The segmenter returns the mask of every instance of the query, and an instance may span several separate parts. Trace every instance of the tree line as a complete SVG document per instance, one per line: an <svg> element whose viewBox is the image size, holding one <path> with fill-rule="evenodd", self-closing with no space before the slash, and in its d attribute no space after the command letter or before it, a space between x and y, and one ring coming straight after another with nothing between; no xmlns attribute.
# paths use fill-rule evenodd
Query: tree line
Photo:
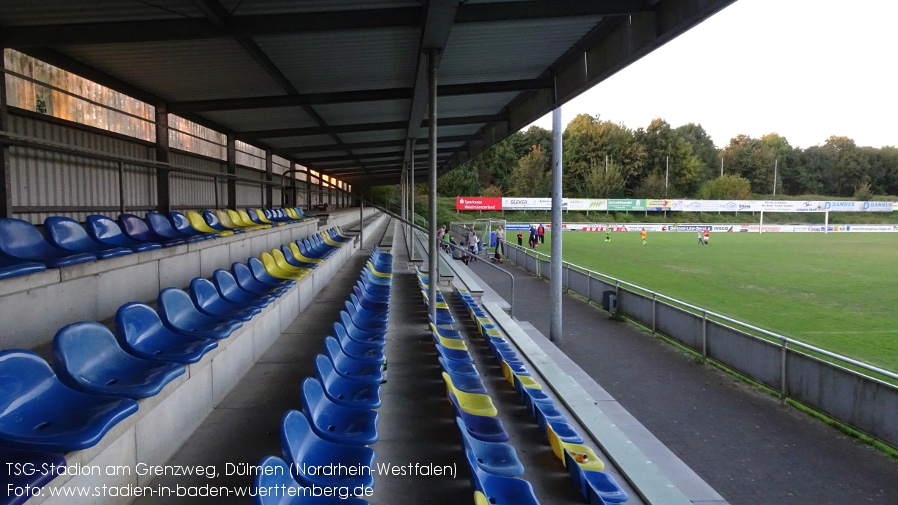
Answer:
<svg viewBox="0 0 898 505"><path fill-rule="evenodd" d="M888 146L879 148L859 146L849 137L831 136L822 144L802 149L791 146L785 137L773 132L756 139L746 135L737 135L722 149L718 149L702 126L691 123L675 128L662 119L655 119L645 128L630 129L623 125L581 113L567 125L563 134L563 191L565 196L575 198L663 198L746 199L756 195L822 195L868 200L877 195L898 195L898 147ZM511 196L550 197L552 148L551 131L534 126L524 131L516 132L477 157L438 179L438 194L442 196Z"/></svg>

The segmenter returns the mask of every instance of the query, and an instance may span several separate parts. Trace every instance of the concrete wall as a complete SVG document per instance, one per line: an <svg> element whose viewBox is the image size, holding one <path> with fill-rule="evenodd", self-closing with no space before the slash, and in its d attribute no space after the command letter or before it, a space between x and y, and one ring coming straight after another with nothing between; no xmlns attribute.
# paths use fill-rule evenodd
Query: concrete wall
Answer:
<svg viewBox="0 0 898 505"><path fill-rule="evenodd" d="M606 281L570 268L566 264L563 269L563 282L566 288L601 306L603 290L617 291L618 312L628 318L740 373L785 395L898 448L898 387L812 356L797 349L785 348L780 344L763 339L718 322L705 320L703 315L656 300L652 296L634 292ZM546 276L549 272L549 263L538 259L515 246L506 247L508 259L535 274Z"/></svg>
<svg viewBox="0 0 898 505"><path fill-rule="evenodd" d="M169 287L185 288L194 277L209 277L217 269L229 269L233 262L244 262L250 257L291 241L309 236L319 231L316 220L193 243L56 269L0 281L0 329L0 349L23 348L34 348L50 342L57 331L67 324L88 320L100 321L113 317L119 306L131 301L154 302L160 290Z"/></svg>

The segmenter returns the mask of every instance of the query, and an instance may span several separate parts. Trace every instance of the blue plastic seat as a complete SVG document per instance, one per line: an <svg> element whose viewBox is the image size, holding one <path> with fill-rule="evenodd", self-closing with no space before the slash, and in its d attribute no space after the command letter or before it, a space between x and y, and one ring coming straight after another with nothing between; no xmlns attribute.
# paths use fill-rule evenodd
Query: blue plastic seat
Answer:
<svg viewBox="0 0 898 505"><path fill-rule="evenodd" d="M463 444L466 450L471 452L474 460L481 469L491 474L509 477L517 477L524 474L524 468L517 455L514 447L506 443L486 442L475 438L470 435L461 417L456 417L456 422L462 435Z"/></svg>
<svg viewBox="0 0 898 505"><path fill-rule="evenodd" d="M349 407L338 404L330 400L325 393L322 385L316 378L308 377L302 382L302 410L310 422L315 433L323 439L342 444L365 445L373 445L378 439L377 429L378 413L370 409Z"/></svg>
<svg viewBox="0 0 898 505"><path fill-rule="evenodd" d="M233 229L223 225L218 218L215 213L208 210L202 211L202 215L207 224L212 228L216 230L223 231L229 231L235 233L244 233L245 230L241 229Z"/></svg>
<svg viewBox="0 0 898 505"><path fill-rule="evenodd" d="M118 219L119 224L125 235L135 240L143 242L159 243L164 247L171 247L188 243L186 237L178 239L173 239L162 236L154 232L142 218L132 214L121 214Z"/></svg>
<svg viewBox="0 0 898 505"><path fill-rule="evenodd" d="M232 273L222 269L218 269L213 274L212 281L222 298L230 302L261 308L265 307L274 301L274 297L270 295L254 293L241 288Z"/></svg>
<svg viewBox="0 0 898 505"><path fill-rule="evenodd" d="M521 478L496 475L486 472L478 465L471 452L466 451L475 489L483 494L490 505L540 505L529 482Z"/></svg>
<svg viewBox="0 0 898 505"><path fill-rule="evenodd" d="M465 363L452 360L448 360L440 356L438 359L444 371L453 375L454 376L479 376L479 374L472 363Z"/></svg>
<svg viewBox="0 0 898 505"><path fill-rule="evenodd" d="M296 240L296 243L302 254L310 258L321 259L323 260L326 259L321 252L310 247L309 243L307 239Z"/></svg>
<svg viewBox="0 0 898 505"><path fill-rule="evenodd" d="M357 312L364 317L375 319L382 318L388 321L389 313L389 308L388 304L367 304L353 292L349 296L349 302L353 304ZM377 307L375 308L366 308L368 307Z"/></svg>
<svg viewBox="0 0 898 505"><path fill-rule="evenodd" d="M572 459L569 453L566 452L566 465L570 476L575 486L580 489L585 499L591 504L602 503L600 504L622 503L628 500L628 495L619 485L611 475L603 471L599 471L585 470Z"/></svg>
<svg viewBox="0 0 898 505"><path fill-rule="evenodd" d="M16 261L42 263L49 267L63 267L97 260L96 255L89 253L74 253L61 249L50 244L36 227L27 221L11 218L0 218L0 256Z"/></svg>
<svg viewBox="0 0 898 505"><path fill-rule="evenodd" d="M86 228L89 236L96 241L112 246L129 248L135 252L147 251L162 248L162 244L152 242L143 242L135 240L125 235L118 223L107 216L97 215L89 215L86 220Z"/></svg>
<svg viewBox="0 0 898 505"><path fill-rule="evenodd" d="M341 322L335 322L333 326L334 330L334 335L340 345L341 349L349 356L356 359L380 363L384 362L384 346L376 343L364 343L355 341L349 337Z"/></svg>
<svg viewBox="0 0 898 505"><path fill-rule="evenodd" d="M185 234L176 229L168 218L162 214L157 212L147 212L145 220L150 229L156 234L168 240L183 240L190 243L202 241L212 237L202 234Z"/></svg>
<svg viewBox="0 0 898 505"><path fill-rule="evenodd" d="M223 299L221 295L212 282L206 278L198 277L192 280L189 286L189 291L190 297L196 307L203 313L209 316L246 322L250 321L255 315L261 312L261 309L255 306L240 304Z"/></svg>
<svg viewBox="0 0 898 505"><path fill-rule="evenodd" d="M479 375L472 375L456 374L449 370L444 370L449 377L454 386L461 391L469 393L480 394L485 395L489 393Z"/></svg>
<svg viewBox="0 0 898 505"><path fill-rule="evenodd" d="M65 326L57 332L53 341L53 355L54 363L59 380L69 387L90 394L114 396L137 399L155 396L170 382L185 372L185 365L142 359L129 354L121 348L112 332L100 323L92 322L80 322Z"/></svg>
<svg viewBox="0 0 898 505"><path fill-rule="evenodd" d="M21 505L31 498L41 488L63 472L66 462L62 455L50 452L25 450L0 447L0 473L0 487L3 491L28 489L30 493L20 493L20 497L13 493L7 493L6 498L0 498L0 502L4 505ZM20 468L24 471L9 471L10 468Z"/></svg>
<svg viewBox="0 0 898 505"><path fill-rule="evenodd" d="M280 297L289 290L289 286L279 285L267 284L260 281L254 276L251 270L246 264L236 262L232 264L231 271L240 288L252 293L262 296L267 296Z"/></svg>
<svg viewBox="0 0 898 505"><path fill-rule="evenodd" d="M200 312L195 306L187 293L176 288L166 288L158 294L157 307L161 320L168 328L176 332L191 336L203 338L224 339L243 325L238 321L209 316Z"/></svg>
<svg viewBox="0 0 898 505"><path fill-rule="evenodd" d="M334 443L320 438L313 430L308 419L302 412L291 410L285 414L281 429L281 440L284 459L289 464L295 479L302 485L332 488L337 487L348 487L352 489L359 486L373 488L374 484L374 471L375 453L373 449L363 446ZM370 468L370 472L362 471L357 475L352 475L348 472L304 472L309 468L317 470L333 464L365 469Z"/></svg>
<svg viewBox="0 0 898 505"><path fill-rule="evenodd" d="M325 393L330 400L337 404L349 407L376 409L381 406L380 393L380 385L369 382L364 382L348 379L338 374L329 358L320 354L315 358L316 377L323 386Z"/></svg>
<svg viewBox="0 0 898 505"><path fill-rule="evenodd" d="M217 238L220 236L216 233L205 233L194 228L191 225L188 217L182 213L175 211L169 213L170 221L175 229L185 235L190 236L200 236L209 239Z"/></svg>
<svg viewBox="0 0 898 505"><path fill-rule="evenodd" d="M67 387L60 381L47 362L34 352L21 350L0 351L0 444L15 448L41 450L53 452L67 452L88 448L99 442L110 428L138 410L137 402L130 399L85 394Z"/></svg>
<svg viewBox="0 0 898 505"><path fill-rule="evenodd" d="M389 302L375 298L371 298L370 294L365 293L360 285L354 285L352 294L355 298L354 302L364 309L374 312L381 312L385 313L389 311Z"/></svg>
<svg viewBox="0 0 898 505"><path fill-rule="evenodd" d="M121 306L115 315L115 335L121 347L130 354L147 359L186 364L199 362L205 354L218 346L217 340L190 336L175 333L165 327L155 310L145 304L132 302Z"/></svg>
<svg viewBox="0 0 898 505"><path fill-rule="evenodd" d="M335 338L329 336L325 338L325 353L332 363L334 368L338 374L348 379L365 382L378 384L383 381L382 368L382 364L373 362L355 359L350 357L344 352Z"/></svg>
<svg viewBox="0 0 898 505"><path fill-rule="evenodd" d="M48 268L45 264L9 258L0 255L0 279L4 279L44 271Z"/></svg>
<svg viewBox="0 0 898 505"><path fill-rule="evenodd" d="M386 340L386 331L367 331L357 327L347 312L345 311L340 311L339 318L350 338L358 342L382 345L384 345Z"/></svg>
<svg viewBox="0 0 898 505"><path fill-rule="evenodd" d="M284 460L276 456L265 456L257 466L261 469L256 475L254 484L258 491L253 495L253 505L369 505L365 500L353 497L342 498L338 496L314 496L310 494L308 488L304 488L293 478L290 468Z"/></svg>
<svg viewBox="0 0 898 505"><path fill-rule="evenodd" d="M71 218L55 216L45 219L44 228L47 233L49 242L59 248L67 251L81 253L91 253L102 259L132 254L131 248L110 246L96 241L91 238L81 224Z"/></svg>
<svg viewBox="0 0 898 505"><path fill-rule="evenodd" d="M345 300L344 305L345 311L353 322L360 330L374 334L384 333L387 331L388 323L385 318L372 318L363 316L358 312L353 304Z"/></svg>

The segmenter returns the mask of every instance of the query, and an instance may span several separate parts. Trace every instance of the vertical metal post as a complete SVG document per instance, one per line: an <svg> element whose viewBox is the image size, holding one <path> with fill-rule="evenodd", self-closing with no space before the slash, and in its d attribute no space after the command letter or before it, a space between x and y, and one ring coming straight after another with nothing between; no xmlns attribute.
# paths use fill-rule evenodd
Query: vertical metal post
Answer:
<svg viewBox="0 0 898 505"><path fill-rule="evenodd" d="M587 297L587 301L590 302L592 301L591 294L591 271L587 269L587 291L586 295Z"/></svg>
<svg viewBox="0 0 898 505"><path fill-rule="evenodd" d="M215 202L215 209L220 209L219 185L218 181L218 177L213 177L214 192Z"/></svg>
<svg viewBox="0 0 898 505"><path fill-rule="evenodd" d="M429 305L429 314L432 320L436 323L437 293L437 285L439 281L439 262L437 238L437 196L436 192L437 178L437 49L431 48L428 52L428 81L429 86L428 129L429 190L429 225L428 229L429 257L428 261L429 267L429 289L428 293Z"/></svg>
<svg viewBox="0 0 898 505"><path fill-rule="evenodd" d="M359 248L361 249L364 244L364 201L361 199L359 199L360 218L359 233Z"/></svg>
<svg viewBox="0 0 898 505"><path fill-rule="evenodd" d="M125 206L124 173L124 165L123 161L118 161L118 180L119 202L119 211L120 215L125 213Z"/></svg>
<svg viewBox="0 0 898 505"><path fill-rule="evenodd" d="M415 223L415 174L415 162L414 151L416 139L410 139L411 144L410 147L411 153L410 160L410 176L409 199L409 216L408 221L413 224ZM407 225L406 241L407 240L410 258L413 262L417 259L414 254L415 250L413 243L413 237L414 229L411 225Z"/></svg>
<svg viewBox="0 0 898 505"><path fill-rule="evenodd" d="M775 158L774 176L773 183L773 196L776 196L777 180L778 162L778 158Z"/></svg>
<svg viewBox="0 0 898 505"><path fill-rule="evenodd" d="M304 167L305 169L305 188L306 190L305 205L307 209L311 209L311 175L308 167ZM294 201L296 197L295 191L296 189L296 177L297 176L293 175Z"/></svg>
<svg viewBox="0 0 898 505"><path fill-rule="evenodd" d="M563 341L562 308L563 261L562 256L562 196L562 132L561 106L553 109L552 116L553 129L552 134L553 147L552 162L552 179L551 224L552 234L551 238L550 279L550 341L558 343Z"/></svg>
<svg viewBox="0 0 898 505"><path fill-rule="evenodd" d="M265 180L268 184L264 186L264 201L262 202L262 206L267 207L272 207L273 203L273 187L271 183L273 182L273 156L271 150L265 150Z"/></svg>
<svg viewBox="0 0 898 505"><path fill-rule="evenodd" d="M657 303L657 293L653 293L652 296L652 335L654 336L656 333L656 323L657 311L656 307Z"/></svg>
<svg viewBox="0 0 898 505"><path fill-rule="evenodd" d="M707 362L707 312L703 310L702 321L702 353L703 361Z"/></svg>
<svg viewBox="0 0 898 505"><path fill-rule="evenodd" d="M787 393L787 354L788 348L786 339L782 339L782 343L781 346L782 350L781 355L781 386L780 390L781 396L781 403L784 404L786 403Z"/></svg>
<svg viewBox="0 0 898 505"><path fill-rule="evenodd" d="M231 176L236 176L237 172L236 165L236 138L232 135L227 135L227 173ZM235 210L237 209L237 181L232 177L227 177L227 200L226 204L228 209Z"/></svg>
<svg viewBox="0 0 898 505"><path fill-rule="evenodd" d="M13 192L12 193L11 173L12 169L9 153L9 147L5 144L0 144L0 218L13 218L12 202ZM10 128L8 113L7 92L5 73L0 74L0 131L9 132ZM0 58L3 54L3 45L0 43ZM0 61L0 67L5 69L5 65L4 61Z"/></svg>
<svg viewBox="0 0 898 505"><path fill-rule="evenodd" d="M156 146L155 153L156 161L167 164L170 162L169 155L169 127L167 109L166 104L156 104L155 113L156 139ZM171 209L170 182L168 169L163 167L156 167L157 211L167 214Z"/></svg>

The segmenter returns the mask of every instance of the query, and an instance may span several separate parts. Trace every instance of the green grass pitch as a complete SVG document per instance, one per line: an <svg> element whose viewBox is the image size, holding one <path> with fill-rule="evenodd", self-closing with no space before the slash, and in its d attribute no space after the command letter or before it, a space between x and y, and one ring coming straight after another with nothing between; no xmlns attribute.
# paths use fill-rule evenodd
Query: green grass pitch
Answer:
<svg viewBox="0 0 898 505"><path fill-rule="evenodd" d="M695 233L649 232L645 247L636 232L611 233L612 240L606 243L604 232L565 232L562 255L566 261L750 324L892 371L898 370L898 235L887 233L711 233L709 247L699 246ZM546 243L537 248L540 253L550 253L551 236L547 236Z"/></svg>

